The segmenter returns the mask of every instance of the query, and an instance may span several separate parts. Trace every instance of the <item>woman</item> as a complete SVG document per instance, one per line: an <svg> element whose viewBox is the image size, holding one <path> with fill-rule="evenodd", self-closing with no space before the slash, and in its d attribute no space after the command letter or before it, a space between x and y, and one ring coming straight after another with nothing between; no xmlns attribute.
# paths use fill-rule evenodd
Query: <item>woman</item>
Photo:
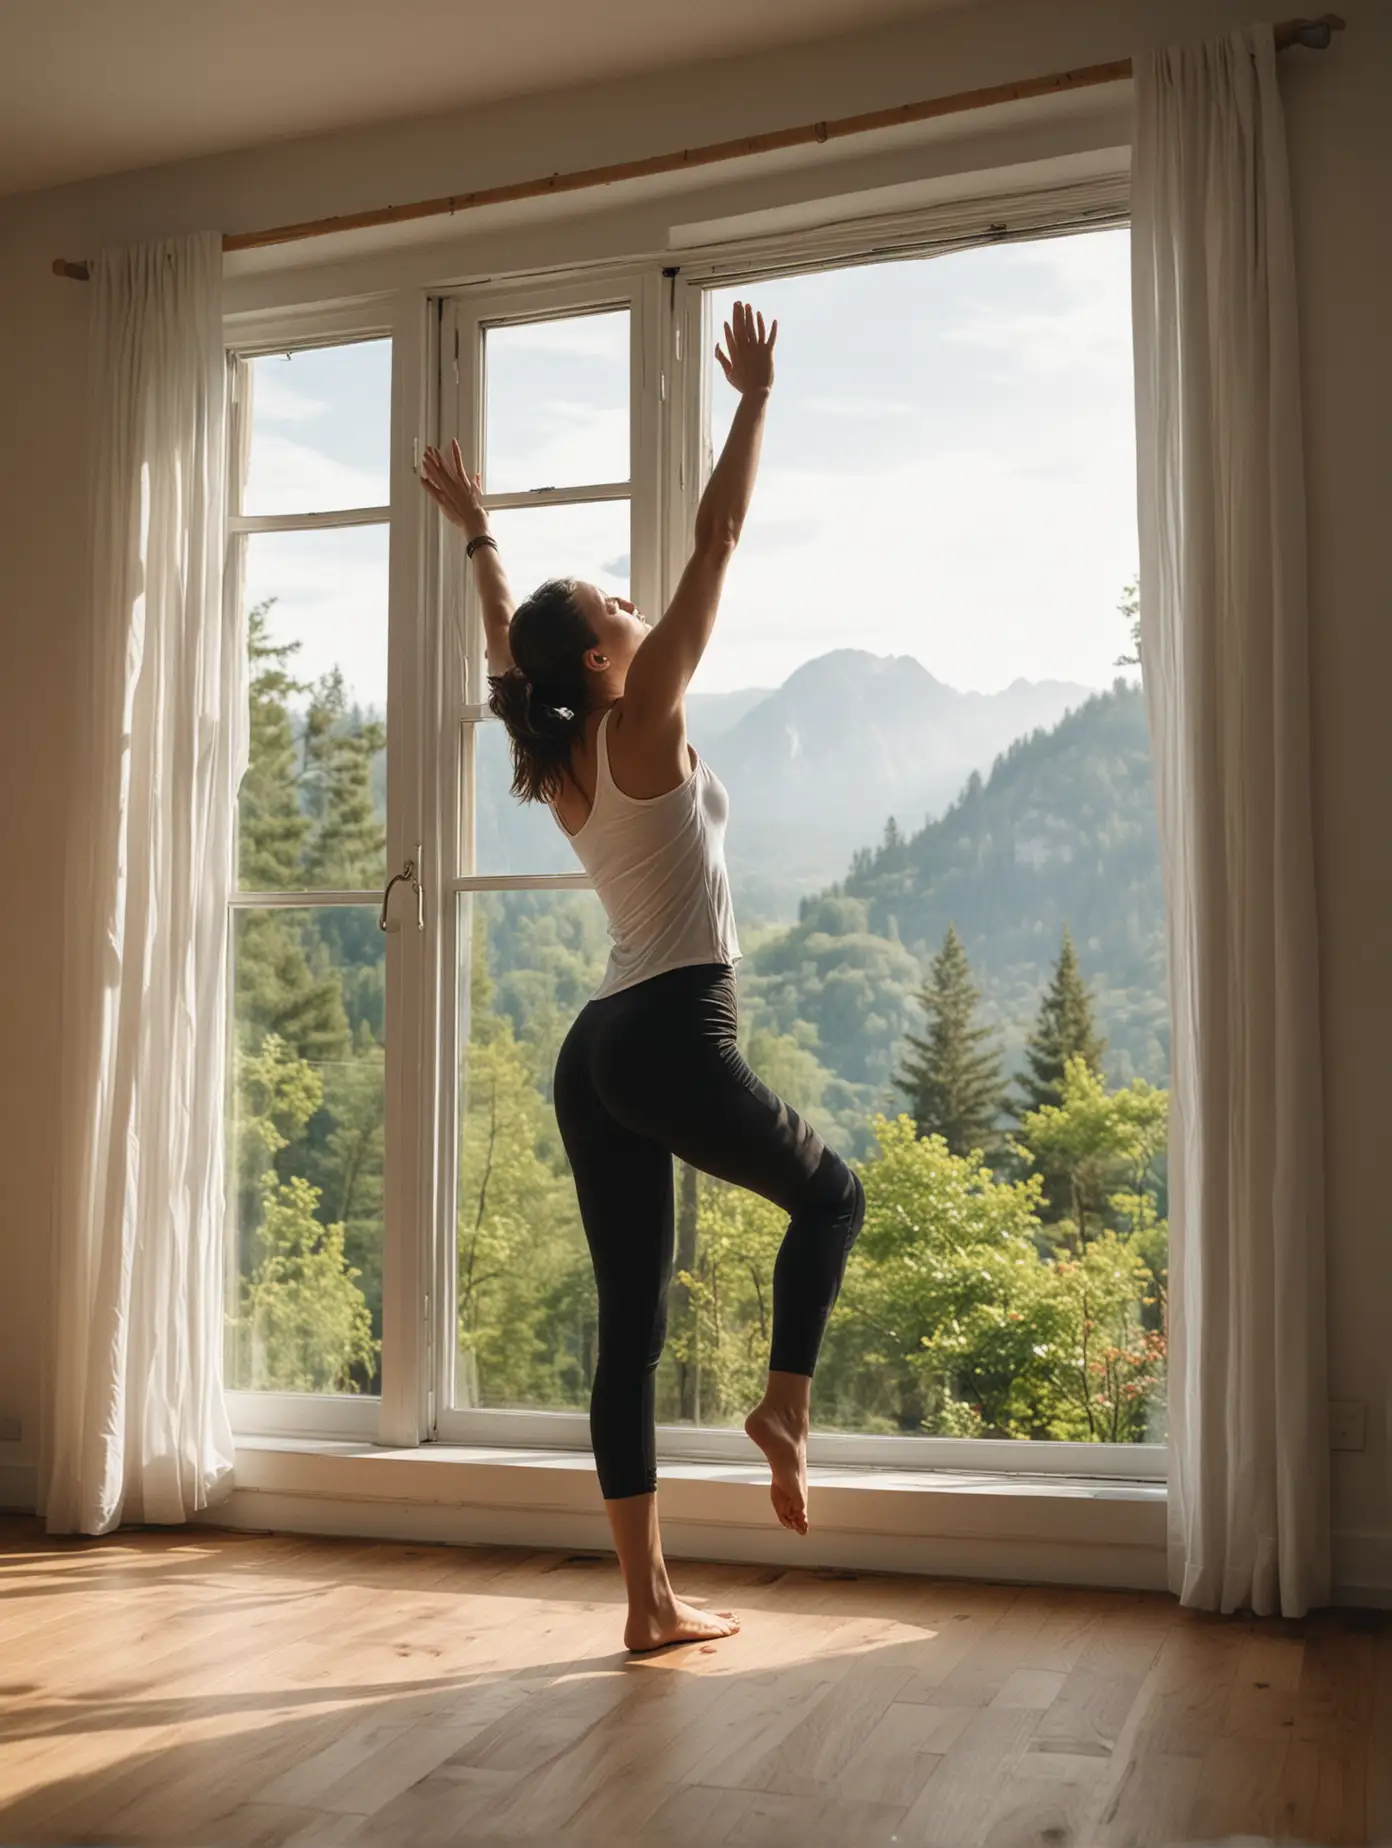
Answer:
<svg viewBox="0 0 1392 1848"><path fill-rule="evenodd" d="M592 879L608 916L613 948L603 982L570 1030L558 1057L554 1098L597 1280L600 1332L590 1420L596 1466L630 1601L624 1642L634 1651L728 1635L739 1627L732 1614L701 1612L674 1596L662 1557L656 1503L654 1380L664 1340L674 1248L673 1157L775 1202L791 1216L774 1270L771 1356L766 1391L744 1427L770 1462L773 1507L786 1528L807 1532L806 1450L812 1370L865 1205L857 1175L754 1075L737 1049L734 963L740 955L723 856L727 792L686 741L684 694L712 633L725 575L750 503L773 374L776 328L739 303L715 357L741 400L697 513L694 550L666 614L650 627L631 603L570 580L547 583L515 609L475 476L471 481L456 443L451 461L428 449L422 483L443 512L468 535L486 627L492 708L511 734L516 796L547 803Z"/></svg>

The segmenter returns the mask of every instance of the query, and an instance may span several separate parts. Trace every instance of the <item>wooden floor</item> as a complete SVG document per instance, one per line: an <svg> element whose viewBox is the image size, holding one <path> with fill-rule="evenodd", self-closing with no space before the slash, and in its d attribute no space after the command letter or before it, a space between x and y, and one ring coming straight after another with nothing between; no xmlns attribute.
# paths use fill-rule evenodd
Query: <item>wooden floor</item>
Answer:
<svg viewBox="0 0 1392 1848"><path fill-rule="evenodd" d="M1159 1597L706 1565L680 1568L678 1588L742 1616L743 1634L722 1644L633 1662L617 1647L623 1614L615 1564L589 1556L197 1533L135 1533L100 1542L48 1542L33 1522L0 1522L0 1842L198 1843L204 1848L463 1843L869 1845L1157 1844L1241 1835L1334 1844L1392 1840L1392 1619L1348 1613L1293 1624L1193 1618Z"/></svg>

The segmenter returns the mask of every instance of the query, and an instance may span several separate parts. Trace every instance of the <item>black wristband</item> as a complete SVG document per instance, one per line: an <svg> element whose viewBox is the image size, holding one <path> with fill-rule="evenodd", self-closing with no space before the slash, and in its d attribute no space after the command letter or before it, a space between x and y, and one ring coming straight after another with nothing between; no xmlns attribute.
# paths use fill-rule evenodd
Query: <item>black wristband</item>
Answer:
<svg viewBox="0 0 1392 1848"><path fill-rule="evenodd" d="M494 537L489 533L484 533L476 536L467 542L466 549L466 557L471 558L478 547L483 546L498 550L497 543Z"/></svg>

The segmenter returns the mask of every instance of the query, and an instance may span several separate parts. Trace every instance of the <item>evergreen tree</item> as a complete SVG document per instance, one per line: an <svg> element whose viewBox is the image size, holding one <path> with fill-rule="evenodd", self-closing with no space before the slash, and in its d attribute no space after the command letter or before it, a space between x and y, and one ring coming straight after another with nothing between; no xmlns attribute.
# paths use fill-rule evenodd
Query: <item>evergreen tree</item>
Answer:
<svg viewBox="0 0 1392 1848"><path fill-rule="evenodd" d="M906 1036L914 1051L895 1081L910 1097L918 1135L940 1135L953 1155L962 1156L984 1149L990 1141L1004 1090L993 1031L973 1024L980 993L972 981L968 959L954 924L949 926L941 949L932 962L930 977L917 997L929 1020L928 1037Z"/></svg>
<svg viewBox="0 0 1392 1848"><path fill-rule="evenodd" d="M294 679L289 667L299 643L275 644L268 639L268 614L275 600L270 598L250 610L248 617L249 709L249 751L247 768L240 787L238 816L239 884L246 890L283 892L300 884L301 859L311 824L302 811L297 788L296 750L288 701L309 688Z"/></svg>
<svg viewBox="0 0 1392 1848"><path fill-rule="evenodd" d="M1082 976L1070 930L1065 926L1053 978L1042 1000L1036 1024L1026 1046L1027 1069L1016 1078L1024 1099L1022 1113L1063 1104L1066 1066L1071 1058L1081 1058L1092 1072L1099 1074L1106 1041L1095 1032L1092 995Z"/></svg>
<svg viewBox="0 0 1392 1848"><path fill-rule="evenodd" d="M306 886L304 863L312 824L302 809L289 699L308 690L290 671L299 643L275 644L269 640L267 618L273 598L249 611L248 641L250 738L248 763L239 794L239 882L244 890L287 891ZM238 1038L243 1048L259 1051L266 1033L275 1033L298 1057L317 1062L345 1056L350 1038L340 982L333 970L315 970L311 964L313 924L305 914L289 910L244 910L237 915L235 949Z"/></svg>
<svg viewBox="0 0 1392 1848"><path fill-rule="evenodd" d="M327 890L372 887L383 883L385 831L373 788L373 765L386 743L385 727L378 721L365 719L359 710L350 711L341 672L336 668L318 683L307 715L305 733L305 775L307 804L316 826L305 854L306 883L312 888Z"/></svg>
<svg viewBox="0 0 1392 1848"><path fill-rule="evenodd" d="M1130 651L1116 658L1115 665L1141 667L1141 641L1139 583L1138 578L1124 586L1118 611L1127 621L1130 644Z"/></svg>

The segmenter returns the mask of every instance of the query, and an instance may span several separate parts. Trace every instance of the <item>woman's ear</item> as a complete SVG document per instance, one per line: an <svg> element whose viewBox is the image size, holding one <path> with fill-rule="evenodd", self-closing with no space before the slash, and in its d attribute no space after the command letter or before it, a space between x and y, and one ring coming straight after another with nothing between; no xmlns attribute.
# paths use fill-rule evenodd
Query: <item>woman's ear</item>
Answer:
<svg viewBox="0 0 1392 1848"><path fill-rule="evenodd" d="M603 652L596 648L588 649L583 657L585 666L593 671L602 671L608 664L608 658Z"/></svg>

